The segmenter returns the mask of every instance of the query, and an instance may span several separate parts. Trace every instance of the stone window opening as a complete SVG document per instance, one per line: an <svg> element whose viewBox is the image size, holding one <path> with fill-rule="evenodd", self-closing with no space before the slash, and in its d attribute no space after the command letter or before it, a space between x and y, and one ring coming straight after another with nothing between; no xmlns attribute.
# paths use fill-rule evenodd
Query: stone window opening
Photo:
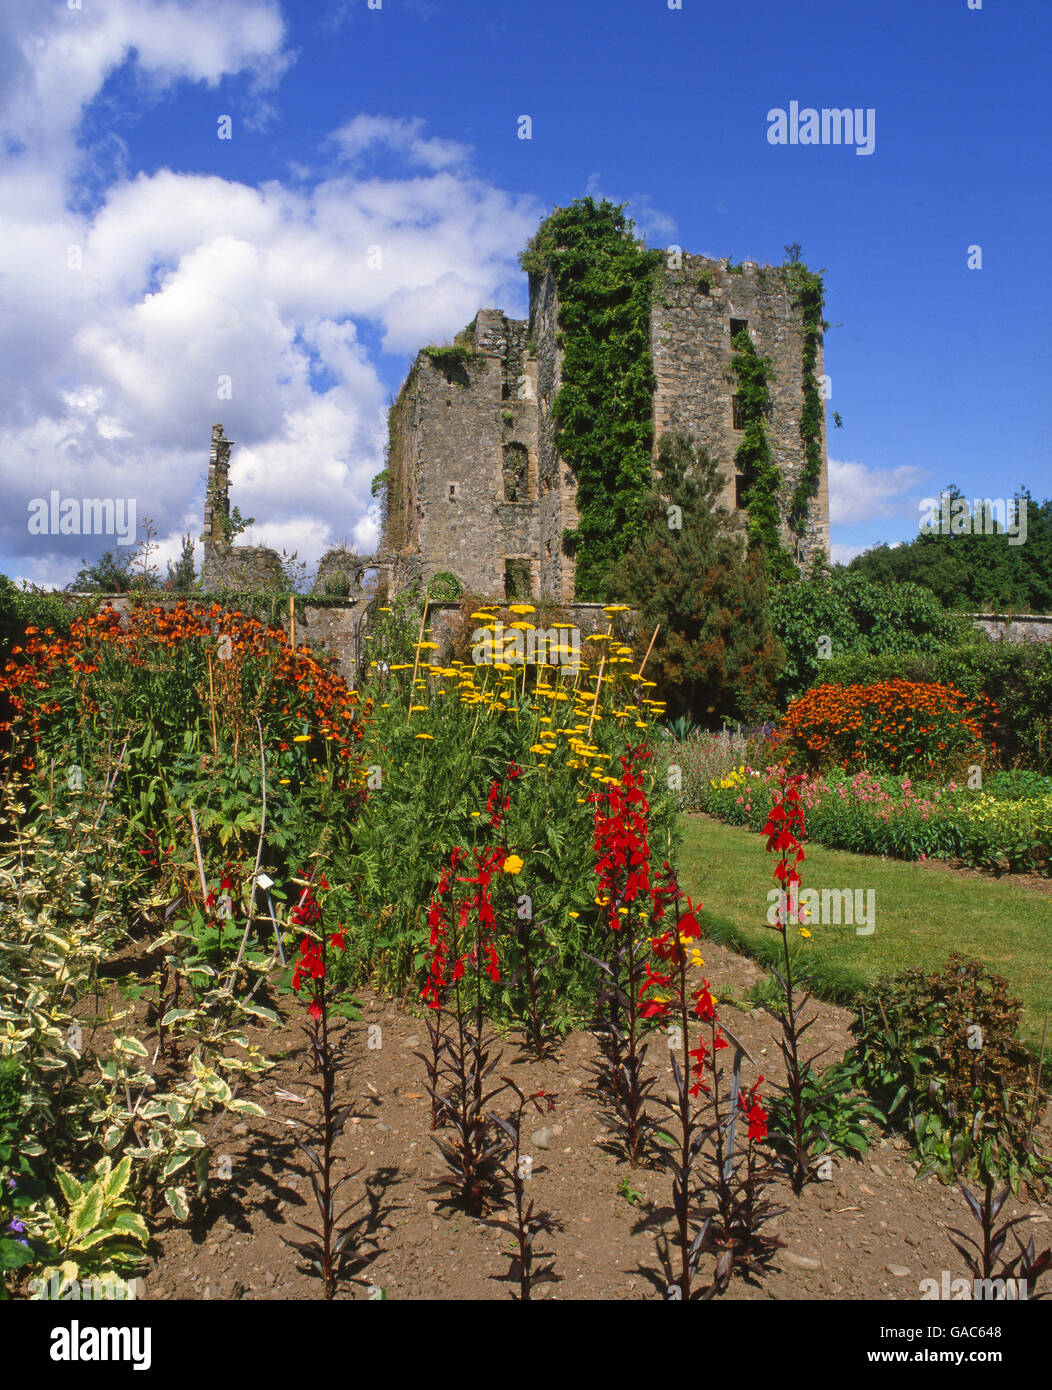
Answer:
<svg viewBox="0 0 1052 1390"><path fill-rule="evenodd" d="M744 430L745 426L743 402L741 394L735 394L732 398L732 428L739 431Z"/></svg>
<svg viewBox="0 0 1052 1390"><path fill-rule="evenodd" d="M502 452L502 464L504 500L510 502L524 502L528 500L528 449L523 443L511 442L504 446Z"/></svg>
<svg viewBox="0 0 1052 1390"><path fill-rule="evenodd" d="M745 495L747 491L743 474L737 473L735 477L735 508L740 511L745 510L746 504Z"/></svg>
<svg viewBox="0 0 1052 1390"><path fill-rule="evenodd" d="M730 318L730 336L732 344L736 338L740 333L744 333L748 334L748 320L744 319Z"/></svg>
<svg viewBox="0 0 1052 1390"><path fill-rule="evenodd" d="M505 600L513 601L531 598L532 579L530 561L528 557L505 557L504 569Z"/></svg>
<svg viewBox="0 0 1052 1390"><path fill-rule="evenodd" d="M448 483L448 496L449 500L456 500L457 496L457 485L454 483Z"/></svg>

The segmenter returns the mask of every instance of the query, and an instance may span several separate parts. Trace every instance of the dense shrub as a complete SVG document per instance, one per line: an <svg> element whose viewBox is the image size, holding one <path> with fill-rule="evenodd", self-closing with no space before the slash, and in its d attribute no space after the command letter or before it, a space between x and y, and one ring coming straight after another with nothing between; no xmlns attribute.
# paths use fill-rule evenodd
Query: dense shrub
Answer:
<svg viewBox="0 0 1052 1390"><path fill-rule="evenodd" d="M1023 1179L1040 1182L1047 1169L1032 1141L1035 1078L1029 1054L1017 1038L1022 1002L1007 995L1007 980L955 951L941 972L927 973L916 967L880 979L861 997L852 1030L856 1039L853 1055L860 1066L864 1086L891 1120L898 1123L910 1136L925 1165L946 1177L994 1172L1017 1188Z"/></svg>
<svg viewBox="0 0 1052 1390"><path fill-rule="evenodd" d="M853 655L933 653L948 645L961 646L980 639L971 622L947 611L928 589L909 583L876 584L848 571L825 569L803 579L782 584L772 596L771 609L775 630L786 650L786 660L779 677L779 693L784 701L798 696L819 681L828 681L828 659Z"/></svg>
<svg viewBox="0 0 1052 1390"><path fill-rule="evenodd" d="M1020 764L1038 771L1052 771L1052 643L1018 645L984 640L944 647L928 653L872 654L862 653L834 658L822 664L822 681L844 685L894 679L954 685L973 700L984 694L998 707L992 729L999 761L1006 766Z"/></svg>
<svg viewBox="0 0 1052 1390"><path fill-rule="evenodd" d="M985 762L984 723L995 711L983 695L972 701L953 686L894 680L844 686L822 684L791 703L778 731L787 756L813 768L837 766L849 771L863 768L895 774L906 772L926 777L944 778Z"/></svg>

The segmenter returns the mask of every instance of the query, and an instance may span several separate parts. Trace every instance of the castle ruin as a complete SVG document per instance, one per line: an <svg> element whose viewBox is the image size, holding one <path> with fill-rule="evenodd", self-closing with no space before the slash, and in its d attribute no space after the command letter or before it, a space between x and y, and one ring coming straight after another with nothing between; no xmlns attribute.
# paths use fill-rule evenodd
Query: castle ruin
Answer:
<svg viewBox="0 0 1052 1390"><path fill-rule="evenodd" d="M558 339L559 305L554 275L530 274L528 320L511 319L498 309L483 309L450 349L426 348L418 354L391 410L382 559L427 581L438 571L452 571L467 590L493 598L542 597L569 603L574 597L574 562L562 544L563 532L576 524L575 479L559 455L551 408L561 384L562 351ZM734 514L743 508L743 486L733 463L744 429L731 362L734 336L743 331L774 364L766 435L781 476L782 542L801 566L819 552L829 554L828 481L824 411L820 443L823 468L802 537L788 527L789 500L806 464L799 419L804 402L804 330L783 269L682 255L653 299L650 318L650 345L656 382L652 404L654 447L666 431L686 432L718 462L724 480L720 503ZM814 372L821 381L824 368L820 342Z"/></svg>
<svg viewBox="0 0 1052 1390"><path fill-rule="evenodd" d="M562 384L562 352L556 277L548 270L529 274L529 319L513 320L498 309L483 308L450 348L426 347L417 356L390 412L383 531L376 557L353 556L339 548L323 557L315 592L362 596L364 574L378 570L385 592L395 593L417 578L426 584L439 572L452 572L466 590L493 600L544 598L567 604L575 599L574 561L562 538L578 521L574 473L560 456L552 407ZM820 432L821 472L801 535L789 527L790 500L806 466L800 423L804 405L805 331L785 269L676 253L651 301L649 336L655 383L651 402L654 454L665 432L685 432L718 463L722 478L720 504L733 514L743 513L745 488L733 462L745 429L732 362L735 338L743 331L773 366L765 428L780 480L781 542L801 567L829 549L828 474L824 409ZM232 545L228 476L231 442L219 424L213 427L205 508L203 588L265 589L282 588L282 562L272 549ZM823 352L819 336L813 373L823 381Z"/></svg>

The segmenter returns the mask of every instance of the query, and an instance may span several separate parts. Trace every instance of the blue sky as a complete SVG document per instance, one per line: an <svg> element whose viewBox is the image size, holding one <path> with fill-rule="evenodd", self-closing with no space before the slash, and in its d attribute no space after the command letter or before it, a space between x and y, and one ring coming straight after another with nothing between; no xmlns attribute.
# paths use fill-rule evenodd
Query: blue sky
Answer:
<svg viewBox="0 0 1052 1390"><path fill-rule="evenodd" d="M484 304L524 313L526 287L515 257L543 213L587 192L625 202L650 244L776 264L791 240L827 279L826 369L843 429L830 429L833 556L916 535L920 500L952 480L969 496L1049 495L1048 237L1050 124L1046 77L1052 14L1046 3L893 0L878 7L814 0L804 7L756 1L747 8L661 0L381 0L133 0L52 0L34 6L0 3L0 347L7 390L0 407L3 458L0 570L35 582L62 584L114 538L29 535L28 500L48 495L132 497L157 526L163 559L176 554L181 532L198 533L210 424L221 419L233 440L235 501L258 521L248 537L314 559L339 539L369 551L376 539L368 482L382 464L385 406L419 345L451 337ZM768 111L799 105L874 110L875 150L768 143ZM520 116L531 116L532 140L517 138ZM232 139L217 138L221 115L232 119ZM969 247L979 245L983 268L968 269ZM382 268L369 268L369 247L380 247Z"/></svg>

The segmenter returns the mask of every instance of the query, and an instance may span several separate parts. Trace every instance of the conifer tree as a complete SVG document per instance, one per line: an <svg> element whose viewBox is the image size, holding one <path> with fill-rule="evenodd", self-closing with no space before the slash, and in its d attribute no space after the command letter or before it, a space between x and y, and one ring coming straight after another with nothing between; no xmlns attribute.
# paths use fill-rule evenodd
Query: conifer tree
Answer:
<svg viewBox="0 0 1052 1390"><path fill-rule="evenodd" d="M642 617L637 640L645 641L658 623L661 627L646 674L656 680L670 716L685 715L703 725L716 726L723 720L754 720L774 713L773 684L784 655L770 623L766 569L761 550L747 553L740 523L719 503L721 480L717 466L688 436L671 432L662 436L657 457L655 486L645 497L649 528L608 575L607 591L611 601L629 603Z"/></svg>

